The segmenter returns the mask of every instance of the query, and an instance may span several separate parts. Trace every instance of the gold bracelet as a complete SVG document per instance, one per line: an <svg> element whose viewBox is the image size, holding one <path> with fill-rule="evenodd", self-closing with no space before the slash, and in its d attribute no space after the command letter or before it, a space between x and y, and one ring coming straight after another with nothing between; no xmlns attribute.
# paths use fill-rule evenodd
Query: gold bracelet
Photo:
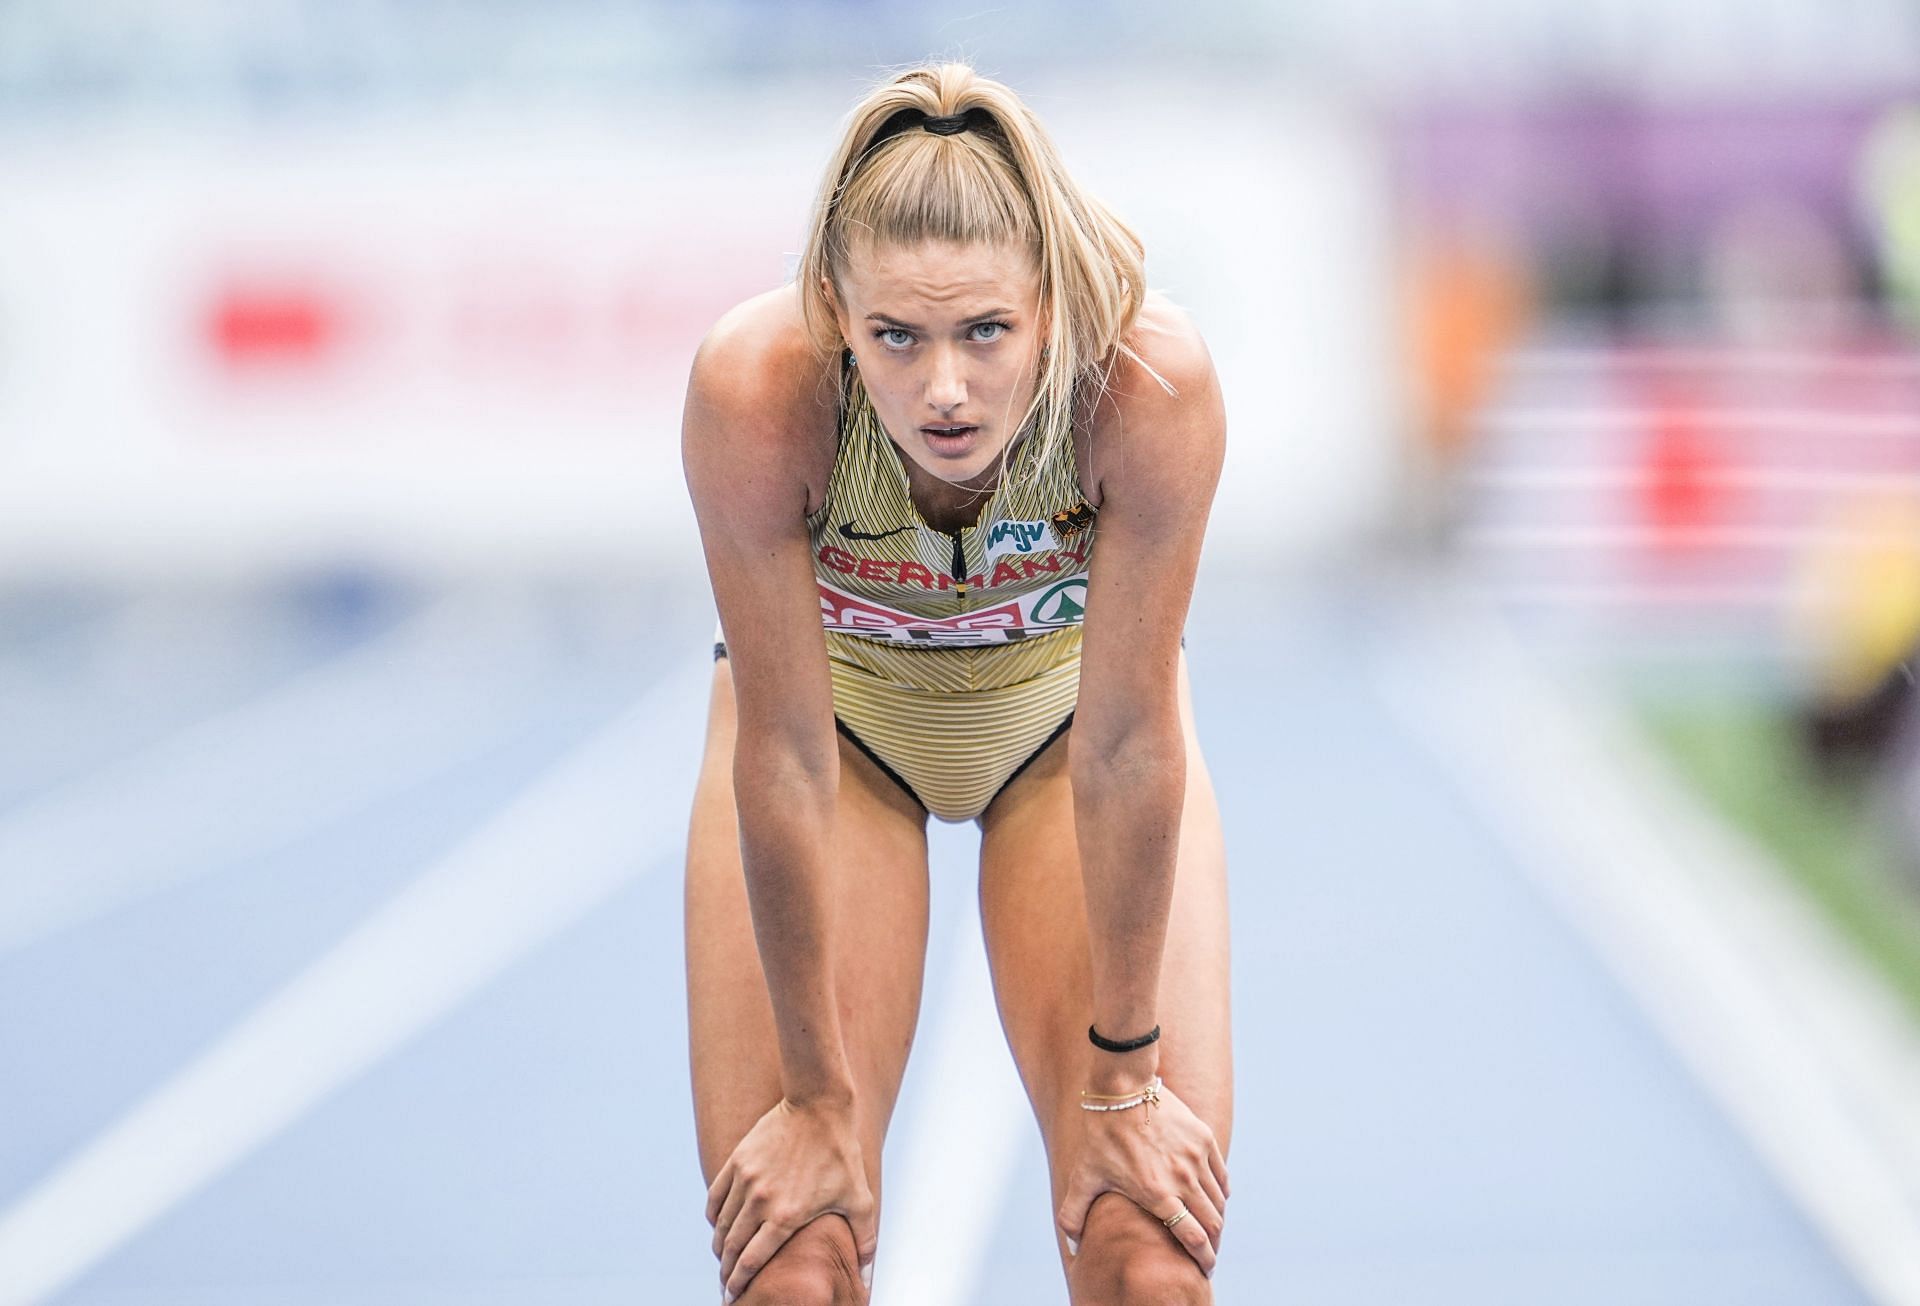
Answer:
<svg viewBox="0 0 1920 1306"><path fill-rule="evenodd" d="M1143 1128L1150 1124L1152 1109L1160 1102L1160 1091L1163 1085L1161 1078L1156 1075L1151 1082L1142 1089L1132 1093L1115 1095L1101 1095L1082 1090L1081 1109L1089 1111L1108 1111L1123 1110L1143 1105L1147 1108L1143 1115Z"/></svg>

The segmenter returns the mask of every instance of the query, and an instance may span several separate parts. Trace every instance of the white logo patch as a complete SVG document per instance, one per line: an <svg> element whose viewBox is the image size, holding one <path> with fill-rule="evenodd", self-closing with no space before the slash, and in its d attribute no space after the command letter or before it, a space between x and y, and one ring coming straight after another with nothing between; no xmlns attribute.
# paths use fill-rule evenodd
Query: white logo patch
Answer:
<svg viewBox="0 0 1920 1306"><path fill-rule="evenodd" d="M1050 550L1056 547L1050 523L1045 520L1025 521L1002 520L994 523L989 529L984 557L989 567L1001 558L1009 555L1022 556Z"/></svg>

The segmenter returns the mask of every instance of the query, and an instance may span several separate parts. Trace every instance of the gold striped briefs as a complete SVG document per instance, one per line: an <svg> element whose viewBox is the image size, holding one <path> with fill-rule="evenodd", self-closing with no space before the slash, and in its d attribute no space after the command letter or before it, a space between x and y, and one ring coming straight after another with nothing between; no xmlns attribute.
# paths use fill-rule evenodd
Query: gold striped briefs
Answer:
<svg viewBox="0 0 1920 1306"><path fill-rule="evenodd" d="M1080 664L1078 631L1058 662L1032 678L1001 687L963 691L931 691L892 683L853 663L830 658L835 714L843 732L931 814L951 823L976 819L1013 777L1070 724L1077 701Z"/></svg>
<svg viewBox="0 0 1920 1306"><path fill-rule="evenodd" d="M927 690L895 683L856 662L829 656L836 728L929 814L953 823L977 819L1005 787L1044 749L1071 725L1077 702L1081 642L1077 629L1048 639L1040 673L1015 683L970 690ZM727 654L717 627L714 649L716 659ZM919 657L943 657L951 654L928 652Z"/></svg>

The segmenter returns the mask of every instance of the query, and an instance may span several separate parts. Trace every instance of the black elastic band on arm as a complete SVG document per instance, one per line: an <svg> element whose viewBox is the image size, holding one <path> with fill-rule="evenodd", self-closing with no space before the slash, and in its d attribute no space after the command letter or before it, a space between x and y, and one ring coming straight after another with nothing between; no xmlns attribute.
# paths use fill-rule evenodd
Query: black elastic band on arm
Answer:
<svg viewBox="0 0 1920 1306"><path fill-rule="evenodd" d="M1148 1034L1126 1040L1110 1040L1100 1035L1092 1024L1088 1031L1090 1040L1098 1047L1106 1051L1117 1053L1125 1053L1141 1049L1158 1040L1161 1034L1161 1027L1157 1024Z"/></svg>

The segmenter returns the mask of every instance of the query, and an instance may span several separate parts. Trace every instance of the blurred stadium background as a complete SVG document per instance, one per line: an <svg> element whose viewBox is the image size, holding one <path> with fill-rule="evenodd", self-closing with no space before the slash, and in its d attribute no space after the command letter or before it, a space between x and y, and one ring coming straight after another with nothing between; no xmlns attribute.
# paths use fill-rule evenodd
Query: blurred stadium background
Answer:
<svg viewBox="0 0 1920 1306"><path fill-rule="evenodd" d="M1227 389L1231 445L1191 628L1197 709L1225 808L1234 878L1239 1103L1223 1302L1920 1303L1920 9L1907 0L1262 4L1047 3L952 13L847 0L469 5L0 0L0 1304L697 1301L715 1292L686 1089L676 866L700 720L711 609L676 452L683 381L700 334L727 306L786 277L839 116L884 68L964 56L1029 98L1077 172L1143 232L1153 278L1207 333ZM879 1302L1062 1302L1038 1143L990 1015L961 831L938 830L926 1011L890 1149Z"/></svg>

